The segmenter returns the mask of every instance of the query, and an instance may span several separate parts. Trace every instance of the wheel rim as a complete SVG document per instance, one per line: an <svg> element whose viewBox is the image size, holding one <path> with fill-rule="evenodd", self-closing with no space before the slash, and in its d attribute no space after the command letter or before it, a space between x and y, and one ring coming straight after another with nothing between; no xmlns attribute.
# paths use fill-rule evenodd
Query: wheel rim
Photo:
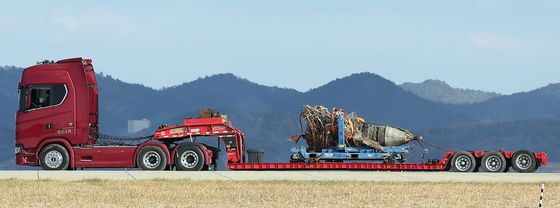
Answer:
<svg viewBox="0 0 560 208"><path fill-rule="evenodd" d="M465 172L471 168L472 163L469 157L464 155L462 155L458 157L457 158L455 161L455 167L460 171Z"/></svg>
<svg viewBox="0 0 560 208"><path fill-rule="evenodd" d="M183 152L180 158L181 163L184 167L189 168L193 168L197 165L199 161L199 157L194 151L190 150Z"/></svg>
<svg viewBox="0 0 560 208"><path fill-rule="evenodd" d="M499 170L502 166L502 162L498 156L493 156L495 155L491 156L490 156L486 159L485 164L486 168L490 171L494 172Z"/></svg>
<svg viewBox="0 0 560 208"><path fill-rule="evenodd" d="M63 159L62 153L61 153L58 151L53 150L48 152L45 157L45 164L50 168L54 168L52 169L58 168L62 165Z"/></svg>
<svg viewBox="0 0 560 208"><path fill-rule="evenodd" d="M525 170L530 168L532 164L532 161L529 155L525 154L523 154L518 157L517 158L515 162L516 162L517 167L519 167L521 169Z"/></svg>
<svg viewBox="0 0 560 208"><path fill-rule="evenodd" d="M145 166L151 169L155 168L159 166L161 162L161 158L159 154L157 152L153 151L150 151L146 153L143 158L143 162Z"/></svg>

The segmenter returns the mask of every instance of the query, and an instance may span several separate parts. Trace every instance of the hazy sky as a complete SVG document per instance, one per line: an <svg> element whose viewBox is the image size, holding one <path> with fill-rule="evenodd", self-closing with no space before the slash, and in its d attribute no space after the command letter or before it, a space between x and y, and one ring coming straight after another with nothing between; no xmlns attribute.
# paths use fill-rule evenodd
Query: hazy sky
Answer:
<svg viewBox="0 0 560 208"><path fill-rule="evenodd" d="M256 0L252 1L131 1L98 1L87 3L80 1L2 1L0 5L0 65L30 66L40 59L59 59L80 56L92 58L97 70L128 82L140 83L156 88L175 85L207 75L230 72L261 84L293 88L304 91L351 73L367 71L379 74L397 83L422 81L429 78L441 79L456 87L479 89L507 93L531 90L552 83L560 83L560 1L400 1L396 0L378 1L328 1L294 0L268 1Z"/></svg>

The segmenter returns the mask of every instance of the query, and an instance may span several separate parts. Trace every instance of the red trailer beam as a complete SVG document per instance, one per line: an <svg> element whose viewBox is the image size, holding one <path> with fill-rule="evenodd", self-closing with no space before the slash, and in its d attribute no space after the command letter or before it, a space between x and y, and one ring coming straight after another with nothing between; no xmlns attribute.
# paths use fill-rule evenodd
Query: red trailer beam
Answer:
<svg viewBox="0 0 560 208"><path fill-rule="evenodd" d="M323 163L265 163L243 164L228 164L227 167L232 170L377 170L400 171L441 171L446 168L446 164L392 164L370 163L340 163L327 162Z"/></svg>

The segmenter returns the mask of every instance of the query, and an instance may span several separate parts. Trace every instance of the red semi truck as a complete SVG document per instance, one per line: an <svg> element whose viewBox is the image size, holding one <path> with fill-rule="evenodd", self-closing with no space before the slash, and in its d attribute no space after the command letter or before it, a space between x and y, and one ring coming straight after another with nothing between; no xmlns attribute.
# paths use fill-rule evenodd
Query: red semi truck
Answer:
<svg viewBox="0 0 560 208"><path fill-rule="evenodd" d="M408 163L350 162L344 160L325 162L321 161L312 163L300 161L283 163L246 163L244 133L235 127L224 117L214 117L185 119L183 125L171 126L161 126L149 140L138 145L107 145L100 142L98 100L98 88L91 59L73 58L54 62L45 61L24 70L19 85L20 98L19 109L16 115L16 165L39 166L46 170L74 170L80 168L139 168L143 170L170 170L191 171L208 170L215 166L220 148L196 142L199 137L216 137L223 143L227 158L227 167L232 170L375 170L402 171L437 171L452 170L462 172L472 172L482 165L487 172L505 172L512 166L517 172L534 172L539 166L548 164L548 158L545 152L531 152L524 150L515 152L499 151L447 151L440 161L424 163Z"/></svg>

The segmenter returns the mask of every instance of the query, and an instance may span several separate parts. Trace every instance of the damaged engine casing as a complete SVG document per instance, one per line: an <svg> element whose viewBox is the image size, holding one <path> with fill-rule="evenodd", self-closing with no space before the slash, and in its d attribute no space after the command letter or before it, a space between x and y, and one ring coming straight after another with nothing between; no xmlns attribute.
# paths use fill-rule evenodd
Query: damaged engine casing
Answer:
<svg viewBox="0 0 560 208"><path fill-rule="evenodd" d="M379 125L368 123L363 119L358 117L354 112L344 117L345 126L345 141L346 145L358 147L368 146L376 149L381 152L385 152L384 146L399 146L422 137L416 137L407 130L397 127L386 125ZM303 137L306 141L310 150L316 151L333 148L338 144L338 136L336 127L337 125L337 119L334 118L334 114L326 108L322 106L311 106L305 105L300 115L302 129L304 128L303 119L305 122L305 131L303 134L294 136L293 138Z"/></svg>

